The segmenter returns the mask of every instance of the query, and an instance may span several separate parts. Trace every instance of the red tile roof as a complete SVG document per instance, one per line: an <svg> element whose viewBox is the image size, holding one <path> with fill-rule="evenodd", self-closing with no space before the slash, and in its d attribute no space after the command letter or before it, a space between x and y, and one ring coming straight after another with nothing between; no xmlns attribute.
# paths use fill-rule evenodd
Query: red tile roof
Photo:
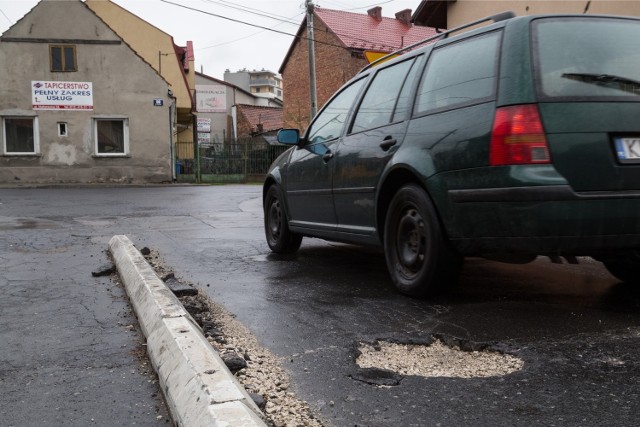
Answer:
<svg viewBox="0 0 640 427"><path fill-rule="evenodd" d="M243 115L250 124L254 131L258 133L258 124L262 124L262 132L267 132L282 129L283 127L283 112L282 108L249 105L245 104L238 104L238 112Z"/></svg>
<svg viewBox="0 0 640 427"><path fill-rule="evenodd" d="M436 29L428 27L409 25L395 18L382 17L380 21L366 14L348 12L315 7L314 12L315 17L323 22L340 40L345 46L351 48L389 52L422 40L436 34ZM305 20L302 25L307 25Z"/></svg>

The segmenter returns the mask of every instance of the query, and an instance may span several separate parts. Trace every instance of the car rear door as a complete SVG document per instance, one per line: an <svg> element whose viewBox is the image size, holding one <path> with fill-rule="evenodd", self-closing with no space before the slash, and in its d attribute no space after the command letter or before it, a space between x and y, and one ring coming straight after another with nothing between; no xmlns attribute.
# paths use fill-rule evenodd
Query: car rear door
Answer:
<svg viewBox="0 0 640 427"><path fill-rule="evenodd" d="M384 67L376 73L362 98L347 135L343 139L336 152L333 191L339 231L351 234L373 235L375 231L376 212L375 205L376 190L386 165L403 141L406 132L412 89L423 59L423 55Z"/></svg>

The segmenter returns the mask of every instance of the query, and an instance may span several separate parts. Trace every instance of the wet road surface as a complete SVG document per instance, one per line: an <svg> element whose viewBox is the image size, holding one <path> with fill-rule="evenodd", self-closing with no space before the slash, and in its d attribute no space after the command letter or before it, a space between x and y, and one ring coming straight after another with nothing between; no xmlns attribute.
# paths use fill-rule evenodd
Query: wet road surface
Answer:
<svg viewBox="0 0 640 427"><path fill-rule="evenodd" d="M0 227L24 228L33 232L34 239L47 239L48 231L36 226L45 221L65 226L70 240L89 237L98 246L115 234L127 234L138 247L148 246L158 251L180 279L202 287L215 300L236 315L272 352L281 357L300 398L307 400L327 424L336 426L535 425L583 426L602 425L635 426L640 412L640 363L637 356L640 340L640 289L620 284L599 263L586 259L581 265L556 265L543 258L529 265L510 265L478 259L467 259L457 288L447 295L424 301L398 295L390 285L381 251L305 238L299 252L289 256L272 255L263 239L260 186L199 187L0 189L0 208L4 219ZM523 370L507 376L473 379L404 377L396 387L380 387L374 377L365 379L354 361L357 344L378 339L420 343L429 339L434 333L475 343L495 343L507 348L525 362Z"/></svg>

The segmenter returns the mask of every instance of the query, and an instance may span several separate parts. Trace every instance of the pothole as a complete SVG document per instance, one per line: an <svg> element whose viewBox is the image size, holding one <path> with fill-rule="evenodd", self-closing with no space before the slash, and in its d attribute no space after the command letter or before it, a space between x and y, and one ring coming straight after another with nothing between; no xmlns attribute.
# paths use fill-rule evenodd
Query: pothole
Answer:
<svg viewBox="0 0 640 427"><path fill-rule="evenodd" d="M373 343L360 343L356 360L358 367L366 369L380 369L394 372L406 376L465 378L481 378L503 376L522 370L525 362L516 356L489 349L477 350L463 350L457 345L450 346L436 338L431 344L405 344L381 341L377 341Z"/></svg>

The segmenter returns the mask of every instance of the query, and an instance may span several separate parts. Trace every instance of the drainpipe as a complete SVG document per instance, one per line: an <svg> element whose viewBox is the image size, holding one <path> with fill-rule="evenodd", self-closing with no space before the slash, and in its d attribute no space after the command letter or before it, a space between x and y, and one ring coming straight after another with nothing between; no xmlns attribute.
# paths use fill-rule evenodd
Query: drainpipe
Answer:
<svg viewBox="0 0 640 427"><path fill-rule="evenodd" d="M194 166L195 170L194 171L196 183L201 183L200 158L199 143L198 139L197 124L197 113L193 113L192 126L193 132L192 130L193 135L194 143L193 141L194 149Z"/></svg>
<svg viewBox="0 0 640 427"><path fill-rule="evenodd" d="M174 124L175 117L176 99L173 95L172 91L168 90L168 95L171 99L171 103L169 109L170 138L171 167L171 171L172 179L174 182L177 180L176 169L176 154L174 136L175 127Z"/></svg>

